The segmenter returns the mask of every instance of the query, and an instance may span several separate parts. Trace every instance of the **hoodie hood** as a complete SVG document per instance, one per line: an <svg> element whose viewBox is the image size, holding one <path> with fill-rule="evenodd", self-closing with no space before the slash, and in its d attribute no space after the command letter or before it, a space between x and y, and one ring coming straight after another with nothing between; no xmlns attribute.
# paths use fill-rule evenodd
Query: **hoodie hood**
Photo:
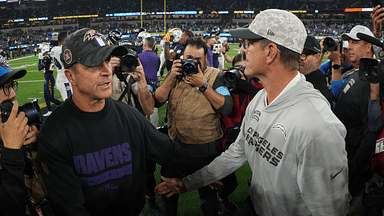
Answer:
<svg viewBox="0 0 384 216"><path fill-rule="evenodd" d="M311 83L307 82L305 76L299 72L299 78L298 82L289 87L291 83L280 93L278 97L274 100L265 108L265 112L273 112L279 110L284 109L293 105L305 99L310 98L317 98L323 101L330 107L329 103L323 95L319 91L315 89ZM266 98L266 92L264 88L260 93L263 94L262 98ZM285 89L288 87L290 89Z"/></svg>

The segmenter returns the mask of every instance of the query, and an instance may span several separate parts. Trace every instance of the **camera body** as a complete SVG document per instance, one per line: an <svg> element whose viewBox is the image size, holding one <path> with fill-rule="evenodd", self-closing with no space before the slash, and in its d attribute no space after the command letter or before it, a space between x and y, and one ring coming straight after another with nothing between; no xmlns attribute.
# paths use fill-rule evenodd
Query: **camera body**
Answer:
<svg viewBox="0 0 384 216"><path fill-rule="evenodd" d="M182 69L183 76L191 76L198 73L198 65L202 66L201 65L200 61L197 59L195 59L191 56L189 56L185 59L181 59Z"/></svg>
<svg viewBox="0 0 384 216"><path fill-rule="evenodd" d="M241 65L236 65L238 66L228 68L228 71L224 74L224 78L226 85L230 88L235 88L238 81L239 80L241 79L241 75L240 72L244 73L245 67Z"/></svg>
<svg viewBox="0 0 384 216"><path fill-rule="evenodd" d="M40 108L38 104L38 100L36 99L21 106L19 106L18 112L25 112L25 115L28 119L28 125L34 125L41 124L42 122L40 111ZM11 113L12 108L14 104L14 101L10 100L4 100L0 105L1 113L1 117L2 123L6 122L8 119Z"/></svg>
<svg viewBox="0 0 384 216"><path fill-rule="evenodd" d="M324 50L327 51L336 51L338 47L339 43L340 45L340 51L342 51L342 39L339 37L326 37L323 42Z"/></svg>
<svg viewBox="0 0 384 216"><path fill-rule="evenodd" d="M383 76L383 65L382 61L378 59L366 58L361 58L360 60L359 73L359 77L361 80L365 80L371 83L375 83L382 82L384 83Z"/></svg>

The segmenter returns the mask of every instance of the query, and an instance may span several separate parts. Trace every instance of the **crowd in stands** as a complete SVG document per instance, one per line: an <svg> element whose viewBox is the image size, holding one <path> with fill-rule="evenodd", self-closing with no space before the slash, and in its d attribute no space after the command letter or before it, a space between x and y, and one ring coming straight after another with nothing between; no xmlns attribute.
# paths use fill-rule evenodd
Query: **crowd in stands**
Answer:
<svg viewBox="0 0 384 216"><path fill-rule="evenodd" d="M57 0L42 2L25 2L20 1L15 3L1 3L2 7L0 15L0 19L11 19L56 16L84 15L95 14L102 16L110 13L133 12L141 11L141 5L139 1L108 1L96 0L91 2L87 1L79 1L71 0L67 1ZM227 10L231 11L240 10L251 10L258 11L272 8L276 8L292 10L305 10L344 9L348 4L348 7L371 7L371 1L366 1L353 0L343 1L339 0L335 1L313 1L305 0L301 1L287 0L283 1L279 0L273 0L269 1L261 0L237 1L222 1L218 2L213 0L198 0L194 1L180 0L170 0L166 2L167 6L166 11L186 11L193 10L216 11ZM152 1L144 0L142 6L142 10L146 12L159 11L164 11L164 1L160 0L156 0Z"/></svg>

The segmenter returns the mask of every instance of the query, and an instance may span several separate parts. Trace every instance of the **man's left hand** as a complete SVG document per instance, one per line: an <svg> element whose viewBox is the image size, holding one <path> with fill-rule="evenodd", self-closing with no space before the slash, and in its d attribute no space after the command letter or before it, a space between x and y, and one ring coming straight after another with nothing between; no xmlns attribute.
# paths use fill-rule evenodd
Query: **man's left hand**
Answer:
<svg viewBox="0 0 384 216"><path fill-rule="evenodd" d="M129 73L133 78L136 82L140 83L144 83L145 80L146 82L144 70L141 63L139 59L137 59L137 60L139 64L136 68L134 72L129 72ZM123 74L125 73L127 72L123 72ZM145 85L147 85L146 83L145 81Z"/></svg>
<svg viewBox="0 0 384 216"><path fill-rule="evenodd" d="M200 64L198 66L198 73L191 76L189 76L183 77L184 82L188 84L190 84L194 86L199 87L203 86L205 83L206 78L204 76L203 72L202 72Z"/></svg>

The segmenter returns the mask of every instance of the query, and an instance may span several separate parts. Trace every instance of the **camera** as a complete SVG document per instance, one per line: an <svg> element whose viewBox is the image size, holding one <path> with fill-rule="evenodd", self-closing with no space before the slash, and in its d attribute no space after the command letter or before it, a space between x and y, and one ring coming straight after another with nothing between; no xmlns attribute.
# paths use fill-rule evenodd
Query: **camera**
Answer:
<svg viewBox="0 0 384 216"><path fill-rule="evenodd" d="M182 66L182 70L183 76L191 76L198 73L198 65L201 65L200 61L197 59L195 59L191 56L189 56L185 59L181 59Z"/></svg>
<svg viewBox="0 0 384 216"><path fill-rule="evenodd" d="M21 106L19 106L18 112L25 112L25 115L28 119L28 125L34 125L42 123L40 111L40 108L38 104L38 100L36 99ZM7 121L11 113L12 108L14 104L14 101L10 100L5 100L0 104L2 123L3 123Z"/></svg>
<svg viewBox="0 0 384 216"><path fill-rule="evenodd" d="M118 42L118 45L123 46L127 49L127 54L123 56L118 56L116 57L120 58L120 67L115 67L115 72L117 76L121 81L126 79L127 75L123 75L122 72L134 72L139 64L137 58L139 57L138 56L137 52L133 49L132 48L134 47L132 43L130 41L124 40L122 40Z"/></svg>
<svg viewBox="0 0 384 216"><path fill-rule="evenodd" d="M337 37L326 37L323 42L324 50L327 51L336 51L338 47L339 43L340 45L340 52L342 49L342 42L341 38Z"/></svg>
<svg viewBox="0 0 384 216"><path fill-rule="evenodd" d="M382 61L378 59L366 58L361 58L360 61L359 74L359 78L362 80L366 80L371 83L374 83L383 82L383 68Z"/></svg>
<svg viewBox="0 0 384 216"><path fill-rule="evenodd" d="M137 61L138 56L137 52L132 49L126 49L128 50L127 54L121 57L120 64L121 71L126 72L133 72L135 71L137 66L139 65L138 60Z"/></svg>
<svg viewBox="0 0 384 216"><path fill-rule="evenodd" d="M229 88L235 88L238 81L239 80L241 79L241 75L240 72L244 73L245 67L244 67L241 65L236 65L238 66L228 68L228 70L224 75L224 80L226 84Z"/></svg>

